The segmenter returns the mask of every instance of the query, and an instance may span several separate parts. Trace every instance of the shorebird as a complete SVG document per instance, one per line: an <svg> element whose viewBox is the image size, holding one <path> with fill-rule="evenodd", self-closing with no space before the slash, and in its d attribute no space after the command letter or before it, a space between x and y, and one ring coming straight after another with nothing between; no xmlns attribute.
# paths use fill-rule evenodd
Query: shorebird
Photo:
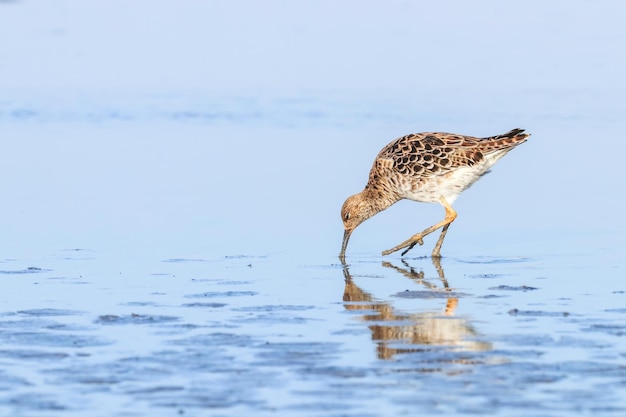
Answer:
<svg viewBox="0 0 626 417"><path fill-rule="evenodd" d="M524 133L524 129L514 129L506 133L491 137L482 138L439 132L411 134L395 139L383 148L377 156L371 169L368 182L363 191L348 198L342 206L341 215L344 227L344 233L340 257L345 262L345 253L351 234L361 223L403 199L429 203L440 203L445 209L445 218L439 222L390 249L381 253L386 255L405 248L401 255L403 256L417 244L423 245L423 238L441 228L441 234L432 252L432 257L440 257L440 250L449 226L458 216L452 205L458 196L485 174L501 158L516 146L526 141L530 134Z"/></svg>

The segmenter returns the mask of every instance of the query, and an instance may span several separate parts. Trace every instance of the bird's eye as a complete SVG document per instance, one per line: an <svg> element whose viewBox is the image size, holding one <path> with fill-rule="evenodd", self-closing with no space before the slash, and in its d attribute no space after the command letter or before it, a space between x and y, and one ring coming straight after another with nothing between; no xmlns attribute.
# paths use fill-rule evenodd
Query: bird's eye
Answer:
<svg viewBox="0 0 626 417"><path fill-rule="evenodd" d="M349 220L350 217L350 213L346 213L344 216L345 221L346 220Z"/></svg>

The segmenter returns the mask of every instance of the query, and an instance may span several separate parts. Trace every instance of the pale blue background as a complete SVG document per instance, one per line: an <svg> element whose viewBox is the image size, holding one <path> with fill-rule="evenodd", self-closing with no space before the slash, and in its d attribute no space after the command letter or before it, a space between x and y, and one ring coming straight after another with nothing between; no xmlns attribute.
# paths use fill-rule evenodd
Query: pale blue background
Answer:
<svg viewBox="0 0 626 417"><path fill-rule="evenodd" d="M77 415L170 415L177 410L157 405L164 398L189 402L184 415L210 415L201 399L222 398L221 388L261 402L261 409L236 400L219 409L222 414L319 415L325 408L306 408L312 397L339 410L336 415L396 415L416 410L513 416L568 416L577 413L617 415L623 412L624 304L625 206L623 174L626 54L625 3L620 1L219 1L25 0L0 2L0 294L0 381L0 409L15 415L48 415L47 404L60 404ZM456 318L467 321L494 350L483 354L467 353L476 366L446 368L447 349L432 348L429 358L442 362L445 373L413 374L421 359L409 355L390 362L377 361L368 328L359 314L347 314L342 301L344 277L337 259L343 232L338 210L346 197L361 190L376 152L393 138L410 132L447 131L485 137L519 127L533 134L454 204L459 216L447 234L442 263L451 286L461 293ZM403 201L368 221L354 233L347 253L355 283L401 313L443 314L445 299L402 299L397 293L425 288L382 266L379 253L443 218L443 208ZM327 355L303 364L266 355L268 342L312 345ZM251 297L215 297L225 308L189 308L195 294L250 290ZM221 332L251 339L239 346L207 346L193 341ZM58 333L106 340L111 344L80 347L63 345L51 336ZM426 271L427 281L441 285L429 259L413 259L410 265ZM223 365L221 354L251 374L212 372ZM107 314L129 319L129 325L102 323ZM142 373L142 360L164 371L158 376ZM35 359L46 353L66 354L60 362ZM413 256L429 254L435 239L430 238ZM134 314L155 319L155 325L133 323ZM203 367L177 357L196 352ZM171 317L180 327L159 322L161 316ZM103 384L82 383L94 373ZM504 291L498 286L535 289L530 291ZM125 379L115 372L128 372L138 379ZM22 336L33 332L32 346ZM514 308L531 314L509 314Z"/></svg>
<svg viewBox="0 0 626 417"><path fill-rule="evenodd" d="M1 209L2 229L14 248L44 241L52 245L97 247L120 233L135 244L163 233L219 253L287 250L296 242L303 249L337 253L341 232L338 211L345 197L362 189L375 153L392 138L414 131L450 131L483 137L521 126L533 134L529 142L512 153L456 204L460 215L450 234L446 249L466 252L469 235L484 241L514 229L529 246L550 237L558 245L582 239L589 250L600 243L591 233L624 233L622 174L625 54L624 5L619 1L441 2L286 1L256 2L26 1L4 3L0 9L0 132L3 137L2 189L6 199ZM441 208L402 202L357 230L350 248L357 251L379 251L443 216ZM552 232L567 238L559 242Z"/></svg>

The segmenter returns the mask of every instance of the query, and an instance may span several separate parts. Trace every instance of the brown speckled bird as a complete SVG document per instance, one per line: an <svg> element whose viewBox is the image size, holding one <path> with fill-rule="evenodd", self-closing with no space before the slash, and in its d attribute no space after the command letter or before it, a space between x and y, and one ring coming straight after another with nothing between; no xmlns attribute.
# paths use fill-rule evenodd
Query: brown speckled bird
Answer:
<svg viewBox="0 0 626 417"><path fill-rule="evenodd" d="M514 129L507 133L491 137L482 138L446 133L428 133L410 134L396 139L383 148L377 156L371 169L368 182L363 191L348 198L343 205L341 215L345 230L340 257L343 262L349 239L356 226L400 200L408 199L420 202L443 204L445 211L445 218L440 222L418 233L396 246L381 253L385 255L406 248L402 256L417 244L423 245L423 238L441 227L443 229L432 253L432 257L440 257L440 250L449 226L455 219L457 214L451 206L460 193L467 189L483 175L501 158L516 146L526 141L530 134L524 133L524 129Z"/></svg>

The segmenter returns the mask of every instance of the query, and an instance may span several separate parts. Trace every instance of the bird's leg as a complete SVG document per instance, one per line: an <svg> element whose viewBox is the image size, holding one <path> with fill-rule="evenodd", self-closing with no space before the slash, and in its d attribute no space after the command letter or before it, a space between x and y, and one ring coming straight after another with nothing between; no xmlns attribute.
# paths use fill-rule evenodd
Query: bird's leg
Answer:
<svg viewBox="0 0 626 417"><path fill-rule="evenodd" d="M449 223L444 226L443 227L439 238L435 246L431 255L434 258L439 258L441 257L440 252L441 247L443 243L443 241L445 237L450 224L451 223Z"/></svg>
<svg viewBox="0 0 626 417"><path fill-rule="evenodd" d="M424 237L430 234L438 229L443 227L441 235L432 254L433 257L440 257L440 249L450 224L454 221L457 216L456 212L443 197L439 199L446 211L445 218L440 222L426 229L419 233L414 235L405 241L388 250L382 252L383 255L387 255L396 251L406 248L406 250L402 252L402 256L418 244L422 245Z"/></svg>

